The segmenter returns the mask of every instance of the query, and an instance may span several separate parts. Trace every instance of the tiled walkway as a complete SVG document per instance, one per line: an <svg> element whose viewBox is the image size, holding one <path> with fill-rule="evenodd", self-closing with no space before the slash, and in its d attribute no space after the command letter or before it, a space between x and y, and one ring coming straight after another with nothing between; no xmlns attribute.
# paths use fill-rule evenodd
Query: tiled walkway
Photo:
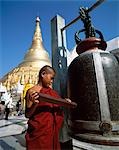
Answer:
<svg viewBox="0 0 119 150"><path fill-rule="evenodd" d="M25 141L24 134L27 128L27 119L23 116L12 116L14 117L9 117L9 120L0 120L0 150L24 150L26 149L25 145Z"/></svg>
<svg viewBox="0 0 119 150"><path fill-rule="evenodd" d="M0 120L0 137L2 137L7 136L20 134L26 130L27 126L27 119L23 116L12 116L14 117L10 117L9 120Z"/></svg>

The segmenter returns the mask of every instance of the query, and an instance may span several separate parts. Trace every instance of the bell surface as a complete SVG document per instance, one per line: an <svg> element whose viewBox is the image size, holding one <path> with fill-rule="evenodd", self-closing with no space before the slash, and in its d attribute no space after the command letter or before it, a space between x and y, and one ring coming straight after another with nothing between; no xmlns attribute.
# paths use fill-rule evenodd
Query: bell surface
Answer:
<svg viewBox="0 0 119 150"><path fill-rule="evenodd" d="M72 134L73 138L79 139L84 141L89 142L108 145L119 145L119 63L116 57L112 54L104 50L106 49L106 42L94 37L92 38L88 38L81 42L77 47L77 51L79 56L74 59L71 63L68 69L69 87L69 98L73 101L77 103L77 108L71 110L71 126Z"/></svg>

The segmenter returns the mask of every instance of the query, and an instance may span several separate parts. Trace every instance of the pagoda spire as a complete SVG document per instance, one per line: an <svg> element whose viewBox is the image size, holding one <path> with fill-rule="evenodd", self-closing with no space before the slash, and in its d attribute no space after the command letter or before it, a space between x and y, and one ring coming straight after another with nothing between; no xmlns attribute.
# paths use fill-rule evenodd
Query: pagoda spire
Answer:
<svg viewBox="0 0 119 150"><path fill-rule="evenodd" d="M25 55L23 62L18 66L20 67L24 67L28 66L28 67L32 66L33 68L36 67L41 68L42 65L43 67L45 63L45 65L47 64L51 64L48 53L45 49L43 43L41 29L40 25L40 21L39 17L36 17L36 24L34 33L32 42L31 46Z"/></svg>
<svg viewBox="0 0 119 150"><path fill-rule="evenodd" d="M36 26L33 38L31 48L34 49L38 48L39 49L44 50L43 42L42 37L40 25L40 21L39 17L36 17Z"/></svg>

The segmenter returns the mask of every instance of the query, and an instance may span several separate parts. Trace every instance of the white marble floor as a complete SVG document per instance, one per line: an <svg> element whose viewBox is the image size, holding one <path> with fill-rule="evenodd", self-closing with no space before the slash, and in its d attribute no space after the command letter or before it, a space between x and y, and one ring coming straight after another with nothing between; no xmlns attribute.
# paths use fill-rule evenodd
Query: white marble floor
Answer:
<svg viewBox="0 0 119 150"><path fill-rule="evenodd" d="M20 134L26 130L27 126L27 119L23 116L13 116L8 118L10 119L8 120L3 120L5 119L1 120L0 121L0 137L2 137L14 135Z"/></svg>
<svg viewBox="0 0 119 150"><path fill-rule="evenodd" d="M23 116L11 116L10 115L9 120L0 120L0 150L26 150L25 139L24 135L25 136L24 132L26 131L27 127L27 119Z"/></svg>

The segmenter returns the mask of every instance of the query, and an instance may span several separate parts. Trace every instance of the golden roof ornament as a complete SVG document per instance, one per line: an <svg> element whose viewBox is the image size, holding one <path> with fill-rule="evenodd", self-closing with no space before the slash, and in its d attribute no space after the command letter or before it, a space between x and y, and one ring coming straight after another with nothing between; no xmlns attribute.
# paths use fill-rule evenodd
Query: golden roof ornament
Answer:
<svg viewBox="0 0 119 150"><path fill-rule="evenodd" d="M24 73L24 68L22 68L22 73L20 81L20 84L23 85L25 84Z"/></svg>
<svg viewBox="0 0 119 150"><path fill-rule="evenodd" d="M29 49L24 58L24 60L19 66L19 67L24 66L22 67L27 66L31 66L32 64L32 67L36 67L40 68L47 64L47 65L51 65L51 64L48 53L45 49L43 45L42 34L41 35L40 20L38 16L36 19L36 26L32 42L30 49Z"/></svg>
<svg viewBox="0 0 119 150"><path fill-rule="evenodd" d="M11 75L9 73L7 80L6 81L6 85L7 91L9 91L11 87L10 83Z"/></svg>
<svg viewBox="0 0 119 150"><path fill-rule="evenodd" d="M42 38L40 26L40 20L38 16L36 19L36 28L34 34L31 48L35 49L36 48L42 48L43 51L44 49L42 41Z"/></svg>

